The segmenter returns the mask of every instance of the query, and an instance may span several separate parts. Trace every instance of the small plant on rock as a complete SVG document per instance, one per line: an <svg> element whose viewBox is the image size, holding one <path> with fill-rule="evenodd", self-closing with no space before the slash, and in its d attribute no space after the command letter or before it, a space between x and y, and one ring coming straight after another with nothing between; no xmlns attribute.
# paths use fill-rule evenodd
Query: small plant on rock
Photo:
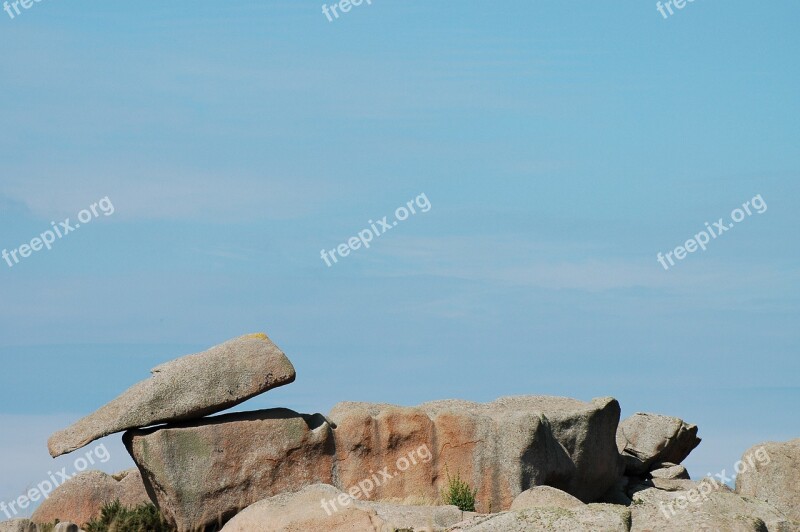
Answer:
<svg viewBox="0 0 800 532"><path fill-rule="evenodd" d="M455 477L451 477L446 469L448 485L441 495L446 504L453 505L464 511L475 511L475 498L477 493L477 489L472 489L467 482L460 478L460 473L456 473Z"/></svg>

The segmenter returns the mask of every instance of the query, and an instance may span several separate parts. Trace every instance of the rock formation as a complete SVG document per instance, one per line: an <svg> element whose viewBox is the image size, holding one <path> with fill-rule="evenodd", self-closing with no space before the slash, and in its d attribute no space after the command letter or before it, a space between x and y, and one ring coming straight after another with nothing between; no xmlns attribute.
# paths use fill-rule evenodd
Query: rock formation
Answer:
<svg viewBox="0 0 800 532"><path fill-rule="evenodd" d="M633 531L670 530L800 531L800 492L795 476L800 466L800 441L764 444L748 451L737 465L737 492L709 478L693 482L682 462L700 442L697 427L674 417L639 412L620 422L620 405L611 397L584 402L560 397L528 396L504 397L485 404L459 400L434 401L414 407L348 402L337 404L327 416L274 409L207 417L275 387L292 382L296 374L290 361L264 334L241 337L155 368L151 378L138 384L107 405L49 439L52 456L69 452L108 434L124 431L123 441L139 469L114 478L99 472L87 472L63 484L35 511L33 522L50 524L56 519L82 524L97 517L102 506L116 499L129 507L152 501L171 525L181 532L200 530L343 530L558 531ZM451 480L463 481L460 505L479 512L467 512L443 504ZM0 523L0 532L36 532L36 526L27 519Z"/></svg>
<svg viewBox="0 0 800 532"><path fill-rule="evenodd" d="M56 457L80 448L102 437L129 429L201 417L225 410L268 390L295 381L295 369L280 349L264 334L251 334L232 340L200 353L183 357L154 368L151 378L136 384L116 399L69 427L51 436L48 445L51 456Z"/></svg>

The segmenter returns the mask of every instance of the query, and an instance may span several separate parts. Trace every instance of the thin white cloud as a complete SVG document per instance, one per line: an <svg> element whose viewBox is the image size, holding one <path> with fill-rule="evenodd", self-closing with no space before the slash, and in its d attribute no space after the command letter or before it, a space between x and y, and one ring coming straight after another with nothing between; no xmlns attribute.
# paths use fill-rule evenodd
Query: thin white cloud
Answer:
<svg viewBox="0 0 800 532"><path fill-rule="evenodd" d="M725 293L738 298L767 297L771 294L779 294L783 284L797 279L798 271L791 269L782 270L753 263L725 263L696 253L666 272L653 255L645 257L617 257L597 243L567 242L538 242L521 237L498 236L460 237L403 237L396 235L374 248L374 261L382 263L377 275L428 275L489 282L513 286L559 290L580 290L593 292L635 288L673 290L681 292ZM753 285L753 279L760 279L759 283ZM739 291L731 291L731 287L739 287Z"/></svg>
<svg viewBox="0 0 800 532"><path fill-rule="evenodd" d="M78 211L108 195L115 207L114 220L180 220L201 221L209 223L249 221L263 219L290 219L305 216L323 204L331 196L339 193L323 182L302 177L282 177L218 174L211 172L156 170L145 168L134 168L125 170L92 170L90 174L58 170L35 169L27 171L22 177L6 179L0 186L0 195L24 205L35 215L43 219L56 220L75 215Z"/></svg>

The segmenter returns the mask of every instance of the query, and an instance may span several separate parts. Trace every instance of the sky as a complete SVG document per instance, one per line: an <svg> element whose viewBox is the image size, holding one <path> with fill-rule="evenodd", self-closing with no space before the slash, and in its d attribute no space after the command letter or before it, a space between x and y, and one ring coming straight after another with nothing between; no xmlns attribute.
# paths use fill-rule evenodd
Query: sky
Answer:
<svg viewBox="0 0 800 532"><path fill-rule="evenodd" d="M292 1L90 3L44 0L12 18L0 11L0 249L15 250L95 204L109 206L45 248L0 266L0 500L9 502L92 448L52 461L45 446L48 436L117 396L159 364L247 333L265 331L297 368L297 381L242 404L239 410L279 407L325 413L340 400L415 404L446 397L483 401L520 394L618 398L624 418L639 411L674 415L697 425L703 441L685 462L693 478L728 470L751 445L800 437L798 213L800 209L799 3L697 0L664 19L652 1L568 2L512 0L500 4L373 0L328 21L320 2ZM657 260L720 219L729 229L666 270ZM386 216L392 228L328 266L320 252L336 248ZM134 466L117 435L102 440L112 459L96 465L109 473ZM395 210L424 196L430 206L399 222ZM751 213L729 227L732 212L748 202Z"/></svg>

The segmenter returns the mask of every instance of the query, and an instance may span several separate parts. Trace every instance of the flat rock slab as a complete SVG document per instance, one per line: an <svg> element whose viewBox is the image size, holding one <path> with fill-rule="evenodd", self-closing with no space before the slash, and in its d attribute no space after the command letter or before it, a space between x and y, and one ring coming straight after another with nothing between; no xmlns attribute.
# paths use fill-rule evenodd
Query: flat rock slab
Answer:
<svg viewBox="0 0 800 532"><path fill-rule="evenodd" d="M295 369L283 352L264 334L253 334L237 338L211 348L206 351L177 359L154 368L150 379L140 382L109 403L65 429L52 435L48 442L50 454L55 457L71 452L105 436L130 429L196 418L223 411L270 389L290 383L296 378Z"/></svg>

